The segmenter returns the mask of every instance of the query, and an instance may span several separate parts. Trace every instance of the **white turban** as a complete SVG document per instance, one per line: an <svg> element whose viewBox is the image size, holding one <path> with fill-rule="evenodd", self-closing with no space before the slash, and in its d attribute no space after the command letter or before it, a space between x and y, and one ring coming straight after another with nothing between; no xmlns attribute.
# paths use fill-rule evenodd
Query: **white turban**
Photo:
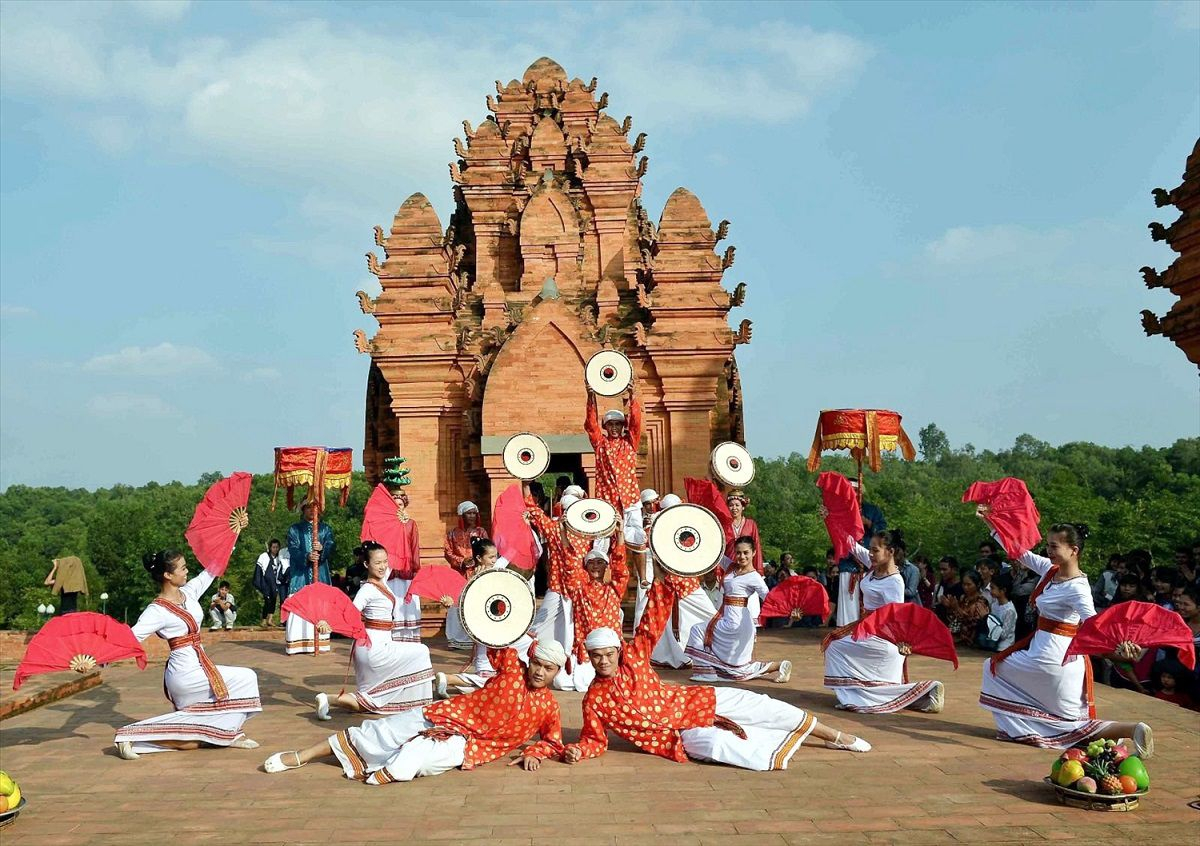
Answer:
<svg viewBox="0 0 1200 846"><path fill-rule="evenodd" d="M559 501L561 506L564 511L576 502L580 500L580 498L571 494L564 494Z"/></svg>
<svg viewBox="0 0 1200 846"><path fill-rule="evenodd" d="M479 510L475 503L468 501L462 501L457 507L457 515L461 517L467 513L473 511L478 512Z"/></svg>
<svg viewBox="0 0 1200 846"><path fill-rule="evenodd" d="M652 489L646 489L641 492L640 501L644 504L650 503L659 499L658 493Z"/></svg>
<svg viewBox="0 0 1200 846"><path fill-rule="evenodd" d="M586 554L585 561L594 559L598 559L608 563L609 561L609 557L606 552L597 548L593 548Z"/></svg>
<svg viewBox="0 0 1200 846"><path fill-rule="evenodd" d="M581 499L585 497L586 493L583 488L577 485L570 485L564 489L563 494L564 496L569 495Z"/></svg>
<svg viewBox="0 0 1200 846"><path fill-rule="evenodd" d="M610 410L605 413L603 417L603 424L614 422L625 423L625 417L624 413L618 410Z"/></svg>
<svg viewBox="0 0 1200 846"><path fill-rule="evenodd" d="M682 504L681 498L677 495L672 493L668 493L661 498L660 505L664 509L677 505Z"/></svg>
<svg viewBox="0 0 1200 846"><path fill-rule="evenodd" d="M567 655L565 648L557 641L552 639L546 640L536 640L533 651L533 657L546 662L551 663L561 668L566 663Z"/></svg>
<svg viewBox="0 0 1200 846"><path fill-rule="evenodd" d="M604 627L599 627L591 631L586 637L584 645L585 649L589 651L606 648L620 648L622 644L621 639L617 632L610 628Z"/></svg>

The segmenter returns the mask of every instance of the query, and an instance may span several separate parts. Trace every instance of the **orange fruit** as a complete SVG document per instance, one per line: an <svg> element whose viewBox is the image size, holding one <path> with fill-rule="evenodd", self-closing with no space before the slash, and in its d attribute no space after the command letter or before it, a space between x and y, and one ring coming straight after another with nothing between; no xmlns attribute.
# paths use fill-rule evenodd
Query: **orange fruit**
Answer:
<svg viewBox="0 0 1200 846"><path fill-rule="evenodd" d="M1126 775L1121 775L1119 778L1124 795L1129 795L1137 792L1138 788L1137 782L1132 776Z"/></svg>

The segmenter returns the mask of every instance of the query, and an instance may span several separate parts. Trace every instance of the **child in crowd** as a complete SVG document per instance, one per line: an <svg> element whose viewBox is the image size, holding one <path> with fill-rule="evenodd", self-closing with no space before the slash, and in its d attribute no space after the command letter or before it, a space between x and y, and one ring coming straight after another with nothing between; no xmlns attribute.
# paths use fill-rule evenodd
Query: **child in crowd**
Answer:
<svg viewBox="0 0 1200 846"><path fill-rule="evenodd" d="M981 579L980 590L989 603L989 610L994 610L995 605L991 591L991 584L999 569L999 566L993 557L990 556L979 559L976 564L976 571Z"/></svg>
<svg viewBox="0 0 1200 846"><path fill-rule="evenodd" d="M1195 709L1196 704L1191 695L1188 684L1190 673L1178 660L1171 659L1155 662L1152 673L1152 684L1155 698L1161 699L1185 707Z"/></svg>
<svg viewBox="0 0 1200 846"><path fill-rule="evenodd" d="M993 601L992 609L985 622L985 631L981 631L978 646L991 651L1003 651L1012 645L1015 640L1017 620L1017 612L1010 598L1013 582L1011 573L1000 573L991 578L990 593Z"/></svg>
<svg viewBox="0 0 1200 846"><path fill-rule="evenodd" d="M1117 592L1112 604L1118 604L1122 602L1141 600L1142 596L1141 589L1141 581L1139 577L1136 573L1128 572L1119 577Z"/></svg>
<svg viewBox="0 0 1200 846"><path fill-rule="evenodd" d="M229 590L230 586L229 581L220 581L218 591L210 601L209 615L212 623L209 631L216 631L221 629L232 630L236 619L236 611L235 598Z"/></svg>
<svg viewBox="0 0 1200 846"><path fill-rule="evenodd" d="M1125 566L1123 556L1119 553L1114 553L1109 556L1105 569L1098 577L1093 587L1093 601L1097 610L1107 607L1113 603L1118 587L1120 577L1125 573Z"/></svg>
<svg viewBox="0 0 1200 846"><path fill-rule="evenodd" d="M1154 590L1153 601L1160 606L1168 610L1174 610L1174 589L1179 582L1178 572L1172 567L1160 566L1153 569L1152 582Z"/></svg>

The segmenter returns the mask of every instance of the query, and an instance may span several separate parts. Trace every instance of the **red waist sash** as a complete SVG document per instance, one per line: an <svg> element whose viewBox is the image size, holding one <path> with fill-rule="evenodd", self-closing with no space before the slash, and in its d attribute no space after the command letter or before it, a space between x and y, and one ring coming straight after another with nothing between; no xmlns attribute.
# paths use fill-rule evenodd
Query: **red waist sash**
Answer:
<svg viewBox="0 0 1200 846"><path fill-rule="evenodd" d="M214 695L215 699L219 701L229 699L229 692L226 684L218 669L207 655L202 645L199 633L192 633L179 637L167 639L168 646L173 651L191 646L193 647Z"/></svg>

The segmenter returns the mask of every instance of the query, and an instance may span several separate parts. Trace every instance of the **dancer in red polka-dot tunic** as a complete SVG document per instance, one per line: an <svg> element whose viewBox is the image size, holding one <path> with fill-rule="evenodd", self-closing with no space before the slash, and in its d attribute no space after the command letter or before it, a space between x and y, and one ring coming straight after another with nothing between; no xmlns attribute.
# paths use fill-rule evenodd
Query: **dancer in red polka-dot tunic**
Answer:
<svg viewBox="0 0 1200 846"><path fill-rule="evenodd" d="M585 420L585 429L595 453L596 469L595 496L612 504L623 517L626 525L642 528L642 506L636 466L638 449L643 427L643 410L631 383L626 400L627 414L614 410L606 413L602 422L598 415L596 394L589 387Z"/></svg>
<svg viewBox="0 0 1200 846"><path fill-rule="evenodd" d="M601 755L607 750L607 731L612 731L644 751L683 763L689 758L714 761L756 770L785 769L796 749L811 736L830 748L864 752L872 747L865 741L828 728L804 710L763 695L739 689L664 684L650 664L650 655L671 613L673 596L685 596L696 588L696 580L659 573L632 643L622 645L619 635L611 629L595 629L585 641L596 676L583 701L583 727L578 744L568 744L562 758L567 764Z"/></svg>
<svg viewBox="0 0 1200 846"><path fill-rule="evenodd" d="M621 603L629 581L630 572L626 562L627 555L621 532L616 531L607 558L601 550L593 550L588 553L582 566L566 573L564 588L571 603L574 628L574 647L572 653L575 660L585 663L589 660L584 644L587 634L597 628L605 627L620 630L622 621ZM609 570L610 578L608 583L603 582L605 570Z"/></svg>

